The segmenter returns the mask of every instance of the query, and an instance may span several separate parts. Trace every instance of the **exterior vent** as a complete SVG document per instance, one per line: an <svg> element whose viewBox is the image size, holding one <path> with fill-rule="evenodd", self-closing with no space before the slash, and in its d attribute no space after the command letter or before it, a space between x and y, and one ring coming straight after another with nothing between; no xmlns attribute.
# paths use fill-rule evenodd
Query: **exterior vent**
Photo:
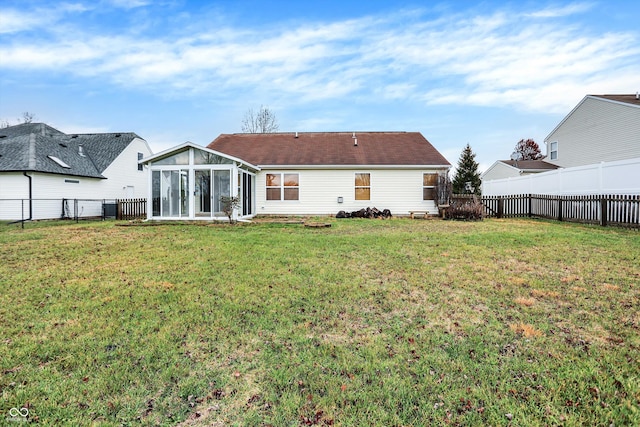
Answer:
<svg viewBox="0 0 640 427"><path fill-rule="evenodd" d="M78 148L78 153L81 157L85 157L84 149L83 145L79 145Z"/></svg>

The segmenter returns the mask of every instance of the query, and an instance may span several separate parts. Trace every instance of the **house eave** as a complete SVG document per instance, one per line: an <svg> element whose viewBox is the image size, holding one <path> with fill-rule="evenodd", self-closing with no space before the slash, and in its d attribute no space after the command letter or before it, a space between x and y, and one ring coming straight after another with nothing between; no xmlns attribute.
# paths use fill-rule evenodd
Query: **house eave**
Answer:
<svg viewBox="0 0 640 427"><path fill-rule="evenodd" d="M379 165L369 164L361 165L363 164L351 165L333 165L329 164L317 165L307 165L309 164L299 165L292 164L290 165L260 165L260 168L264 170L290 170L294 169L299 170L367 170L380 169L403 170L413 170L436 169L447 169L451 168L451 165Z"/></svg>

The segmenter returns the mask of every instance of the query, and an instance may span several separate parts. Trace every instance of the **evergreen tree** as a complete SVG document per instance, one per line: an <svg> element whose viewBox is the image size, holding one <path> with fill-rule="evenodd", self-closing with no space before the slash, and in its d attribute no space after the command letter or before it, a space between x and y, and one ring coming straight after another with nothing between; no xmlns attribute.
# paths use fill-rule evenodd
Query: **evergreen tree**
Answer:
<svg viewBox="0 0 640 427"><path fill-rule="evenodd" d="M481 195L481 185L480 174L478 170L479 165L475 160L475 155L468 143L463 150L459 159L456 172L453 181L453 190L454 194L472 194Z"/></svg>

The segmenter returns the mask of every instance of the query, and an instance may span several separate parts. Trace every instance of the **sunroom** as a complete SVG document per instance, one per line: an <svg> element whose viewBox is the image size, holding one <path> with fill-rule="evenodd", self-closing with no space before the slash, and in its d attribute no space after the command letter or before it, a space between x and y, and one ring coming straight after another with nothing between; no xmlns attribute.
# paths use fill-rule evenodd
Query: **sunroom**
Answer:
<svg viewBox="0 0 640 427"><path fill-rule="evenodd" d="M229 220L224 211L223 197L238 197L240 207L233 212L233 219L247 219L255 216L255 174L261 169L237 158L208 149L189 142L141 160L150 170L147 205L147 219L158 220Z"/></svg>

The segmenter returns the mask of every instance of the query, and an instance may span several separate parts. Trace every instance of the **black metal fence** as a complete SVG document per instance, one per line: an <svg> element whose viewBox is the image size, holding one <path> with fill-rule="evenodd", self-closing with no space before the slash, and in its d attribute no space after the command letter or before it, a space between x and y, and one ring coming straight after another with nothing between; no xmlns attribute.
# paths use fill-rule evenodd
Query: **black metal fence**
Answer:
<svg viewBox="0 0 640 427"><path fill-rule="evenodd" d="M35 220L67 219L75 221L91 219L95 220L116 219L134 219L146 217L146 199L84 199L53 198L49 199L0 199L0 220L14 223Z"/></svg>

